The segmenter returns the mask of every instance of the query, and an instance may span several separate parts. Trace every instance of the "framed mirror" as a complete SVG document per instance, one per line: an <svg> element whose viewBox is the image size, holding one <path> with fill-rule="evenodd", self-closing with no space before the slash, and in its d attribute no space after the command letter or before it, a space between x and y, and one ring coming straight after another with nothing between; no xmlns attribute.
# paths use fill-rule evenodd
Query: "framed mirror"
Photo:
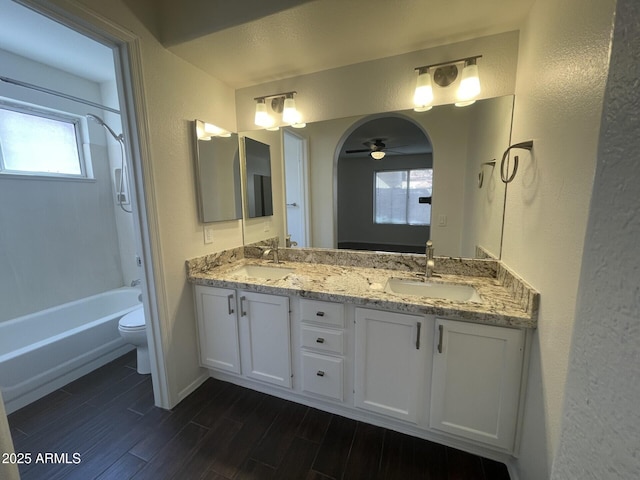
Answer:
<svg viewBox="0 0 640 480"><path fill-rule="evenodd" d="M245 187L246 197L247 213L249 218L263 217L273 215L273 206L271 164L270 146L248 137L243 137L245 157L246 181Z"/></svg>
<svg viewBox="0 0 640 480"><path fill-rule="evenodd" d="M227 136L204 136L197 125L199 121L195 120L194 125L194 131L196 158L195 164L197 189L197 198L201 223L206 223L242 219L242 203L239 147L237 134L231 134Z"/></svg>

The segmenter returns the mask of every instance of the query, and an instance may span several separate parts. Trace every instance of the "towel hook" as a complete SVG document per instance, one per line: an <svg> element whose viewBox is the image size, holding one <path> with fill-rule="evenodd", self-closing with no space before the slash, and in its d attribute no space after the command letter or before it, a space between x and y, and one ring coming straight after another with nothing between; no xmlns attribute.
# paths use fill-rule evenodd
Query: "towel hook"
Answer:
<svg viewBox="0 0 640 480"><path fill-rule="evenodd" d="M496 161L494 158L493 160L489 162L485 162L481 164L481 169L478 175L478 188L482 188L484 179L484 166L490 166L493 171L494 166L495 168Z"/></svg>
<svg viewBox="0 0 640 480"><path fill-rule="evenodd" d="M527 141L512 145L507 148L504 153L502 158L500 171L501 175L501 180L505 183L510 183L514 178L517 172L519 159L517 155L514 158L514 166L511 175L507 177L508 170L505 171L506 159L510 150L516 148L521 149L525 149L531 151L533 147L533 140Z"/></svg>

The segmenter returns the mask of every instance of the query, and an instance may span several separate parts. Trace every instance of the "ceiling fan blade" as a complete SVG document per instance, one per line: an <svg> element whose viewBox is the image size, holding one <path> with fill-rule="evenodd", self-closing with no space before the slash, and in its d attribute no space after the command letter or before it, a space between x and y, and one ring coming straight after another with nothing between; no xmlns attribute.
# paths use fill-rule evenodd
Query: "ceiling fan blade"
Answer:
<svg viewBox="0 0 640 480"><path fill-rule="evenodd" d="M346 150L345 152L346 154L357 153L369 152L372 150L370 149L358 149L354 150Z"/></svg>

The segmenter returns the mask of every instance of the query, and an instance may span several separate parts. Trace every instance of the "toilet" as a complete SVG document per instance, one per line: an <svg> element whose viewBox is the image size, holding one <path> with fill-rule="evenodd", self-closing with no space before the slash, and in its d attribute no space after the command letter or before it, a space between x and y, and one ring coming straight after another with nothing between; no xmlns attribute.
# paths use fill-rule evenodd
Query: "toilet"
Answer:
<svg viewBox="0 0 640 480"><path fill-rule="evenodd" d="M140 374L149 374L151 373L146 331L146 327L144 313L142 306L123 316L119 321L118 329L124 341L137 347L137 372Z"/></svg>

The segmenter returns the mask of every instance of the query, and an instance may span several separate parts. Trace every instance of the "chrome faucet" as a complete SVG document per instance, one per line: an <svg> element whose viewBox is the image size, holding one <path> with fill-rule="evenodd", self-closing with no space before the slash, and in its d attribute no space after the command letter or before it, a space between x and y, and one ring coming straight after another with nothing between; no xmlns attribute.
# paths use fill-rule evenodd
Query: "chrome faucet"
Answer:
<svg viewBox="0 0 640 480"><path fill-rule="evenodd" d="M278 246L275 247L266 249L263 253L263 257L267 257L268 255L272 254L273 258L273 263L275 264L279 264Z"/></svg>
<svg viewBox="0 0 640 480"><path fill-rule="evenodd" d="M136 279L132 281L130 286L133 287L141 285L141 281L140 279Z"/></svg>
<svg viewBox="0 0 640 480"><path fill-rule="evenodd" d="M426 259L425 280L432 277L433 273L433 270L435 266L434 257L434 249L433 244L431 240L426 242Z"/></svg>

